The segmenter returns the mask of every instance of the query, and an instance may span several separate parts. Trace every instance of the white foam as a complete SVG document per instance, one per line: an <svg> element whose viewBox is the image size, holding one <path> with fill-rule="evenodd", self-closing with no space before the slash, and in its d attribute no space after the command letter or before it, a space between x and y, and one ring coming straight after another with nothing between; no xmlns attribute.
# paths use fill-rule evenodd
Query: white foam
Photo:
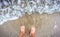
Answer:
<svg viewBox="0 0 60 37"><path fill-rule="evenodd" d="M29 4L25 9L25 13L26 11L29 15L32 14L32 9Z"/></svg>
<svg viewBox="0 0 60 37"><path fill-rule="evenodd" d="M2 6L2 5L1 1L0 4L0 10Z"/></svg>
<svg viewBox="0 0 60 37"><path fill-rule="evenodd" d="M8 2L4 1L3 0L3 4L6 6L9 5Z"/></svg>
<svg viewBox="0 0 60 37"><path fill-rule="evenodd" d="M41 14L44 12L42 11L44 11L42 6L37 6L39 7L35 10Z"/></svg>
<svg viewBox="0 0 60 37"><path fill-rule="evenodd" d="M19 5L21 2L21 0L17 0L18 2Z"/></svg>
<svg viewBox="0 0 60 37"><path fill-rule="evenodd" d="M18 0L18 4L19 4L20 2L21 6L20 5L13 5L12 7L8 7L4 9L0 9L0 13L1 13L0 18L0 24L4 24L3 23L8 21L9 20L14 20L18 19L18 18L23 16L25 13L26 11L29 15L33 13L32 12L36 11L37 12L41 14L43 13L52 14L52 13L60 11L60 5L59 3L58 5L56 0L54 1L54 5L51 1L52 0L45 0L45 5L43 7L40 0L35 1L37 2L32 1L28 1L26 7L24 7L24 3L22 4L21 5L21 0ZM47 5L50 4L52 6ZM13 2L12 1L12 3L13 3ZM2 11L3 12L1 12L1 11Z"/></svg>
<svg viewBox="0 0 60 37"><path fill-rule="evenodd" d="M22 8L19 6L15 5L11 7L16 10L20 10Z"/></svg>
<svg viewBox="0 0 60 37"><path fill-rule="evenodd" d="M4 19L3 16L0 16L0 25L4 23Z"/></svg>

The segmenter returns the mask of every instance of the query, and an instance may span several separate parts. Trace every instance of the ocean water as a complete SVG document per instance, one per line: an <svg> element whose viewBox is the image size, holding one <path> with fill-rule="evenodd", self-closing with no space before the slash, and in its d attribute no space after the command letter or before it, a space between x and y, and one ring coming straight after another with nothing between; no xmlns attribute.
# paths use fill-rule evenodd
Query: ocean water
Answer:
<svg viewBox="0 0 60 37"><path fill-rule="evenodd" d="M12 0L14 1L10 0L11 1L5 0L7 1L3 0L4 1L0 0L0 25L1 25L8 21L9 20L14 20L19 18L20 17L21 17L27 12L28 15L33 14L31 13L36 12L42 14L42 13L53 14L55 12L59 12L60 10L60 0L29 0L23 1L25 0L18 0L16 1ZM26 2L26 3L25 4L25 2Z"/></svg>

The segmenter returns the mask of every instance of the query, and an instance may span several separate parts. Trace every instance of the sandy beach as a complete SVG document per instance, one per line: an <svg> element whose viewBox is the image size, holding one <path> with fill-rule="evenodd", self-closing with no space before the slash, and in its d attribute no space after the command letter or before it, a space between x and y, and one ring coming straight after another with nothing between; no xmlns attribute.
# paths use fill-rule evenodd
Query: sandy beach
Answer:
<svg viewBox="0 0 60 37"><path fill-rule="evenodd" d="M41 14L41 15L37 13L34 13L30 15L26 14L19 18L20 19L15 20L11 20L6 22L2 25L0 27L0 37L18 37L20 31L20 27L23 23L26 27L26 32L25 37L29 37L29 30L32 25L33 25L37 28L36 29L35 37L60 37L60 11L59 13L55 13L48 15L50 14Z"/></svg>

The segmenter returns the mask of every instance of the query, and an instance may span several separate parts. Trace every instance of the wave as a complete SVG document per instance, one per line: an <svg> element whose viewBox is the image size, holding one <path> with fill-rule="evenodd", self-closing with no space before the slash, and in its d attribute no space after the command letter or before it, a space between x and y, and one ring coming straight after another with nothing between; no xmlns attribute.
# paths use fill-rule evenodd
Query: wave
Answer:
<svg viewBox="0 0 60 37"><path fill-rule="evenodd" d="M10 3L9 3L5 1L5 2L3 2L3 4L2 4L2 2L0 2L1 5L0 5L0 25L1 25L9 20L15 20L15 19L18 19L19 17L22 17L27 12L27 14L29 14L29 15L32 14L34 12L40 13L41 15L43 13L51 14L55 12L59 12L60 11L60 1L59 0L27 0L27 1L25 1L23 0L22 2L21 0L17 0L17 2L14 4L14 2L11 0ZM2 6L5 6L2 8ZM11 4L10 6L9 4ZM12 2L11 1L12 1ZM25 2L26 2L26 3ZM5 3L5 4L4 3ZM11 3L12 3L12 4ZM4 5L3 4L4 4ZM9 5L9 6L8 5Z"/></svg>

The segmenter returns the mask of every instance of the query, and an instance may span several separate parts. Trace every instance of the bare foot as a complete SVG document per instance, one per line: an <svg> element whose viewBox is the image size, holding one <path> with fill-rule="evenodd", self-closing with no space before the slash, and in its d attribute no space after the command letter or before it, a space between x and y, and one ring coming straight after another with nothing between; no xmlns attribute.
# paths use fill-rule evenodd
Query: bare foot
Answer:
<svg viewBox="0 0 60 37"><path fill-rule="evenodd" d="M30 30L30 36L35 34L35 27L33 25Z"/></svg>
<svg viewBox="0 0 60 37"><path fill-rule="evenodd" d="M21 27L21 33L25 34L25 26L23 24Z"/></svg>
<svg viewBox="0 0 60 37"><path fill-rule="evenodd" d="M25 26L23 24L20 29L21 33L20 32L19 37L24 37L25 31Z"/></svg>

